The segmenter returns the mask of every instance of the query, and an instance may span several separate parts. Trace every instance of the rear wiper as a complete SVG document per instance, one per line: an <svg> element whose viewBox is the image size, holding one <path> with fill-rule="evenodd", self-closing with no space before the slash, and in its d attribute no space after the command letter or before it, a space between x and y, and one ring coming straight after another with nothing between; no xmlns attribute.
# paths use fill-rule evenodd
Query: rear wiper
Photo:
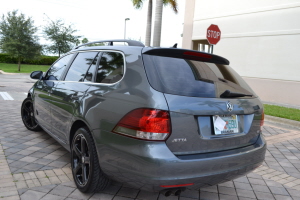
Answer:
<svg viewBox="0 0 300 200"><path fill-rule="evenodd" d="M236 97L243 97L247 96L251 97L254 95L250 95L239 93L233 93L229 90L227 90L221 94L220 97L221 98Z"/></svg>

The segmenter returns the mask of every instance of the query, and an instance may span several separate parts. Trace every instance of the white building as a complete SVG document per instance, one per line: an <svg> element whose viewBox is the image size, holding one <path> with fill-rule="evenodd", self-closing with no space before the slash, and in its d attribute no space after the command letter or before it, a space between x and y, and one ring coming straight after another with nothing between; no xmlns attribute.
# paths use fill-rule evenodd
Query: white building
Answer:
<svg viewBox="0 0 300 200"><path fill-rule="evenodd" d="M221 39L218 44L214 46L214 54L220 55L228 59L231 65L250 85L260 97L263 101L295 106L300 108L300 0L229 0L225 1L219 0L186 0L186 5L183 38L183 48L202 50L202 44L208 44L206 40L206 30L212 24L218 25L221 31Z"/></svg>

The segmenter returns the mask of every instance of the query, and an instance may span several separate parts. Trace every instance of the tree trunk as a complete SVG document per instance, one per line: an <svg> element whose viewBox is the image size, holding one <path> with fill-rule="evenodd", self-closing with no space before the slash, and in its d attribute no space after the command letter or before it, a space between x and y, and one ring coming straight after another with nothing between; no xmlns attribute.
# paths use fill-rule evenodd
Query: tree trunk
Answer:
<svg viewBox="0 0 300 200"><path fill-rule="evenodd" d="M20 73L21 60L20 56L18 59L18 70Z"/></svg>
<svg viewBox="0 0 300 200"><path fill-rule="evenodd" d="M162 20L163 4L163 0L156 0L156 4L155 17L154 29L153 46L156 47L160 47L161 33Z"/></svg>
<svg viewBox="0 0 300 200"><path fill-rule="evenodd" d="M152 27L152 4L153 4L152 0L149 0L148 7L147 22L146 33L145 44L146 46L150 46L151 44L151 33L152 29L151 31Z"/></svg>

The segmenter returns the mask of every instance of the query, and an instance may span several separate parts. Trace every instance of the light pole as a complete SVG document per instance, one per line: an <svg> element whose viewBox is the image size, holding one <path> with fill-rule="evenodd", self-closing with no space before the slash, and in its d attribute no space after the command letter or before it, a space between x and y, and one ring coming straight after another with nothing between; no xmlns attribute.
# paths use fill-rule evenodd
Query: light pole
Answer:
<svg viewBox="0 0 300 200"><path fill-rule="evenodd" d="M124 33L124 39L126 39L126 21L131 19L129 18L125 18L125 22Z"/></svg>

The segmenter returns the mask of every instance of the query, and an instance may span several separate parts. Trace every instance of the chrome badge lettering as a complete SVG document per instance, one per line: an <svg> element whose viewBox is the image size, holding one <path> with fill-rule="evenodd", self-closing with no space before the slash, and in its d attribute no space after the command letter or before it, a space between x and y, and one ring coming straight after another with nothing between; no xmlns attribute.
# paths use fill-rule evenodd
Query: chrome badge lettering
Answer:
<svg viewBox="0 0 300 200"><path fill-rule="evenodd" d="M173 142L187 142L187 139L185 138L176 138L171 141Z"/></svg>
<svg viewBox="0 0 300 200"><path fill-rule="evenodd" d="M229 100L226 105L228 111L231 112L233 109L233 105Z"/></svg>

